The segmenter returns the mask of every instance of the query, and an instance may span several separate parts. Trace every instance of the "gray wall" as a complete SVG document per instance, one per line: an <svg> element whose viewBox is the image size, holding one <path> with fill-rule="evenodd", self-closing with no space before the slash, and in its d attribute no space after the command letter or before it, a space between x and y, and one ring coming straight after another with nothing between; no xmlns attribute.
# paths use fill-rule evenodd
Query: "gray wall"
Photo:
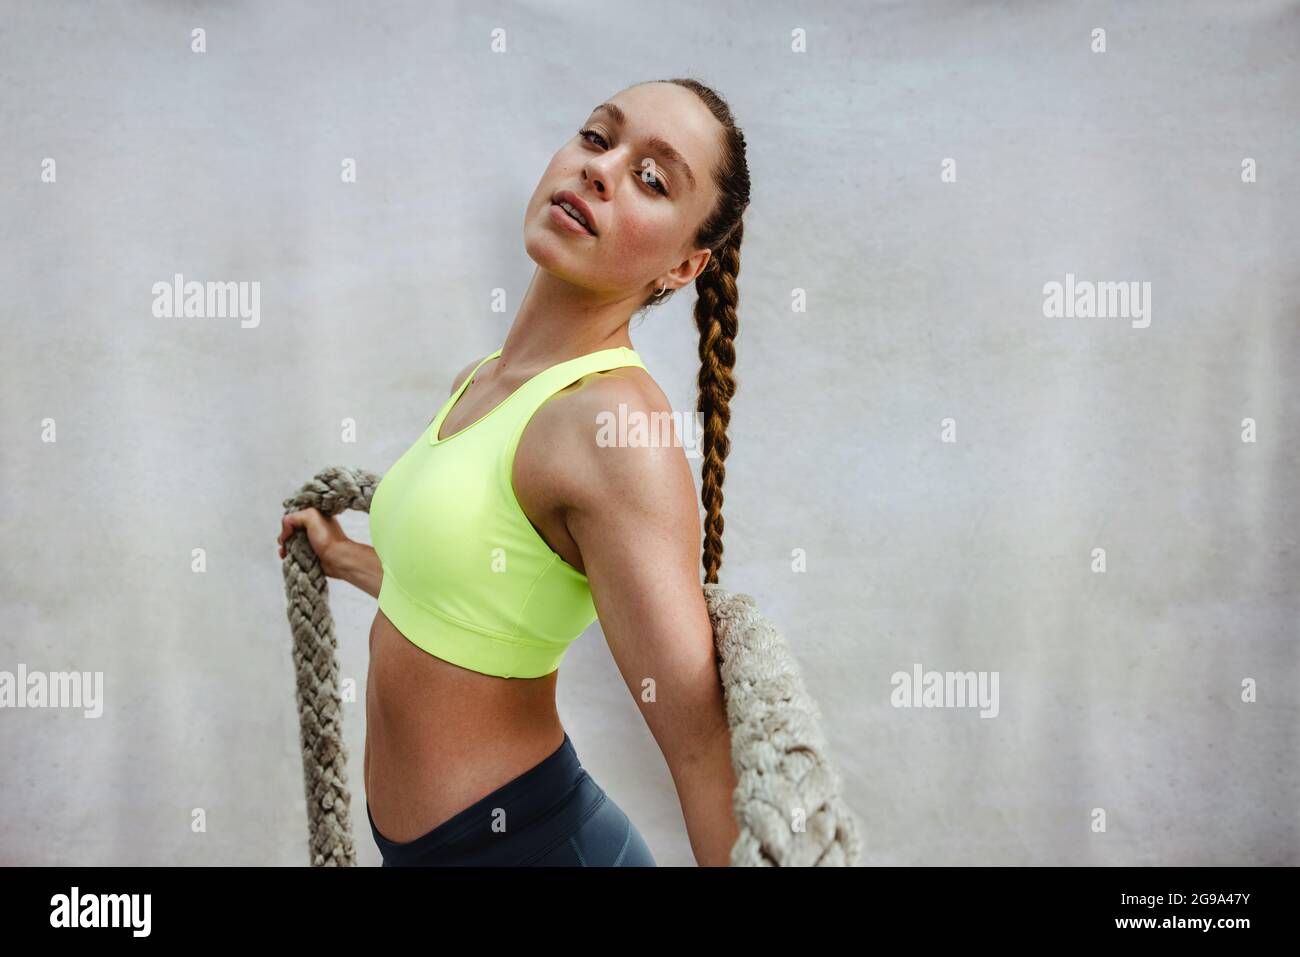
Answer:
<svg viewBox="0 0 1300 957"><path fill-rule="evenodd" d="M0 669L103 671L103 716L58 709L0 709L0 864L305 864L305 827L289 639L275 539L281 500L327 464L386 470L431 418L459 367L499 346L534 266L522 248L522 208L551 154L597 101L643 78L695 74L728 96L749 140L754 199L747 219L722 585L752 594L788 637L821 710L848 801L865 822L868 864L1300 864L1297 439L1300 8L1296 3L1032 4L531 3L473 4L73 4L5 3L0 23L0 283L5 291L0 471L4 491ZM595 626L574 645L561 676L559 710L584 762L638 824L663 865L694 863L667 770ZM633 329L633 341L677 410L691 409L697 361L687 293ZM260 321L154 318L152 284L185 278L261 282ZM928 669L999 673L999 714L891 706L892 674ZM1045 317L1043 287L1071 273L1081 280L1150 282L1150 325L1119 318ZM363 685L373 598L340 583L332 593L345 673ZM359 862L378 864L362 800L363 703L347 711ZM341 158L357 158L358 183L340 183ZM353 512L344 528L368 541L365 516ZM190 52L193 27L207 29L207 53ZM495 27L506 30L507 53L490 52ZM356 419L356 443L340 440L342 419ZM57 161L57 182L40 181L44 158ZM193 548L206 549L206 573L191 571ZM1106 29L1106 53L1091 51L1094 27ZM1257 182L1242 182L1244 157L1257 161ZM490 310L498 286L509 295L505 314Z"/></svg>

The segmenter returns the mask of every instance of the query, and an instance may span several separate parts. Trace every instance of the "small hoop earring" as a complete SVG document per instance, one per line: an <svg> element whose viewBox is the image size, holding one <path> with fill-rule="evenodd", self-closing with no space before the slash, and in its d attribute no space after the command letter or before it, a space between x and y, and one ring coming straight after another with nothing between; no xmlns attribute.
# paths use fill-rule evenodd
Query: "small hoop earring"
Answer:
<svg viewBox="0 0 1300 957"><path fill-rule="evenodd" d="M662 288L655 294L654 298L657 299L661 298L664 294L666 290L666 282Z"/></svg>

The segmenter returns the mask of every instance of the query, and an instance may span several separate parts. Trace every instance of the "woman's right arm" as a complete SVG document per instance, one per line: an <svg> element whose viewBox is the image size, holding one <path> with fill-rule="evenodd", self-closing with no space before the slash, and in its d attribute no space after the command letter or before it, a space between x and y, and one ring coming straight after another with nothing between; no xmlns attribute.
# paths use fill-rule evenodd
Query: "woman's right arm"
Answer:
<svg viewBox="0 0 1300 957"><path fill-rule="evenodd" d="M334 572L332 576L347 581L373 597L378 598L383 575L382 566L375 550L372 546L349 539L345 539L333 546L332 565Z"/></svg>
<svg viewBox="0 0 1300 957"><path fill-rule="evenodd" d="M285 543L298 527L306 531L309 543L321 562L322 569L327 577L336 578L349 582L373 597L378 598L382 577L382 566L373 547L351 539L344 533L335 516L326 516L313 507L282 515L282 525L278 541L280 557L285 558L287 553Z"/></svg>

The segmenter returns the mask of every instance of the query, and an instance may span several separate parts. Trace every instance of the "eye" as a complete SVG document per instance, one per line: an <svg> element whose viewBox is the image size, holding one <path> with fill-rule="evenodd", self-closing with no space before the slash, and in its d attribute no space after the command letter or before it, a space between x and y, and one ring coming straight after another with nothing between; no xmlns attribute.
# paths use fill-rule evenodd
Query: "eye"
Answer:
<svg viewBox="0 0 1300 957"><path fill-rule="evenodd" d="M655 171L656 170L652 161L647 164L643 164L643 170L638 177L648 184L652 178L655 185L650 187L664 196L667 192Z"/></svg>
<svg viewBox="0 0 1300 957"><path fill-rule="evenodd" d="M642 172L637 174L637 178L647 185L649 189L662 195L667 195L667 191L662 182L654 172L654 166L647 166ZM577 131L579 136L596 145L607 148L609 144L597 130L586 128L581 128ZM593 143L592 136L599 140L599 144Z"/></svg>

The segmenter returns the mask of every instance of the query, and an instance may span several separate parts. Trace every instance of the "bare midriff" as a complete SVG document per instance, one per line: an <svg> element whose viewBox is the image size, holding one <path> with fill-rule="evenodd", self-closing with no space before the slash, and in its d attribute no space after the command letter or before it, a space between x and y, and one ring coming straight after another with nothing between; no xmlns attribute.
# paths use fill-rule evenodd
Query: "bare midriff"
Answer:
<svg viewBox="0 0 1300 957"><path fill-rule="evenodd" d="M365 786L370 812L381 835L400 844L422 836L546 758L562 744L565 733L556 708L557 671L537 679L501 678L467 670L426 652L406 639L380 610L370 629L370 660L366 689L366 723Z"/></svg>

